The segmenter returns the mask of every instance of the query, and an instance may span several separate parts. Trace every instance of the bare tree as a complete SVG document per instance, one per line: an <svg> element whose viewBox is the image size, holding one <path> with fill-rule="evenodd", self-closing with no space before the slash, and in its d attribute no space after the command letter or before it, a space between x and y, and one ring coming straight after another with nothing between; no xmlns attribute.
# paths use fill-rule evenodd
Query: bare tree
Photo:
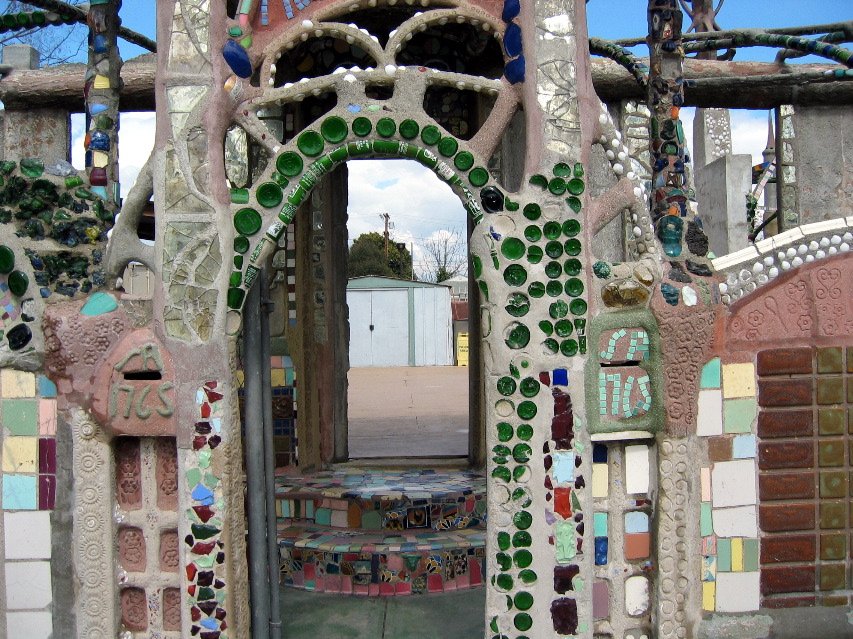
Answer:
<svg viewBox="0 0 853 639"><path fill-rule="evenodd" d="M467 244L465 236L455 230L440 230L424 240L422 244L424 251L423 261L419 269L419 279L426 281L442 282L466 271L467 261Z"/></svg>

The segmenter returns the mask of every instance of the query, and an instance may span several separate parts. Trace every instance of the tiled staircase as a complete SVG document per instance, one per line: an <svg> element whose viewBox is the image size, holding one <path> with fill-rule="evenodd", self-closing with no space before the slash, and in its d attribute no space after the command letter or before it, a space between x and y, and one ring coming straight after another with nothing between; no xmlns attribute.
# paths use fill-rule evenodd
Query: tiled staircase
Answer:
<svg viewBox="0 0 853 639"><path fill-rule="evenodd" d="M484 477L467 470L389 470L342 468L303 476L276 478L276 493L282 585L312 591L370 596L420 594L452 591L482 586L484 579L485 553L486 485Z"/></svg>

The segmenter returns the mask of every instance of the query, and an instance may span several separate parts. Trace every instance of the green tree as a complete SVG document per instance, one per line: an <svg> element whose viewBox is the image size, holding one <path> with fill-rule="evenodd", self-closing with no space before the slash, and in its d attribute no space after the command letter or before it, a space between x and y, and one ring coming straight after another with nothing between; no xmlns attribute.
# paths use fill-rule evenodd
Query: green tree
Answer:
<svg viewBox="0 0 853 639"><path fill-rule="evenodd" d="M406 279L412 279L412 256L404 244L398 244L389 239L387 258L385 254L385 239L382 234L375 232L361 234L354 242L349 249L348 264L348 277L373 276L395 277Z"/></svg>

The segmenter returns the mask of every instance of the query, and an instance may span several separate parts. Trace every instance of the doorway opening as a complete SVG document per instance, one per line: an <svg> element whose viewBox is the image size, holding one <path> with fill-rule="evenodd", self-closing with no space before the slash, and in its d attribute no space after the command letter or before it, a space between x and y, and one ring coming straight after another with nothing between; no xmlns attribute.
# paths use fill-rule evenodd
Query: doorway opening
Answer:
<svg viewBox="0 0 853 639"><path fill-rule="evenodd" d="M348 277L346 297L349 313L347 417L349 458L467 458L469 445L470 368L468 364L468 215L455 193L430 170L410 160L372 160L349 162L348 247Z"/></svg>

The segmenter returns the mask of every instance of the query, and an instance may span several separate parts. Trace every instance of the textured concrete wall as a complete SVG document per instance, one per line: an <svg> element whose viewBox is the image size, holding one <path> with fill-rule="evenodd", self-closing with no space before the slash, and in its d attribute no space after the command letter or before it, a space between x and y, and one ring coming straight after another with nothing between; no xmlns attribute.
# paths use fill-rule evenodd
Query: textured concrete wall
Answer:
<svg viewBox="0 0 853 639"><path fill-rule="evenodd" d="M795 116L796 143L795 148L798 175L796 181L799 193L800 223L804 224L853 215L853 111L848 107L802 107L797 109Z"/></svg>

